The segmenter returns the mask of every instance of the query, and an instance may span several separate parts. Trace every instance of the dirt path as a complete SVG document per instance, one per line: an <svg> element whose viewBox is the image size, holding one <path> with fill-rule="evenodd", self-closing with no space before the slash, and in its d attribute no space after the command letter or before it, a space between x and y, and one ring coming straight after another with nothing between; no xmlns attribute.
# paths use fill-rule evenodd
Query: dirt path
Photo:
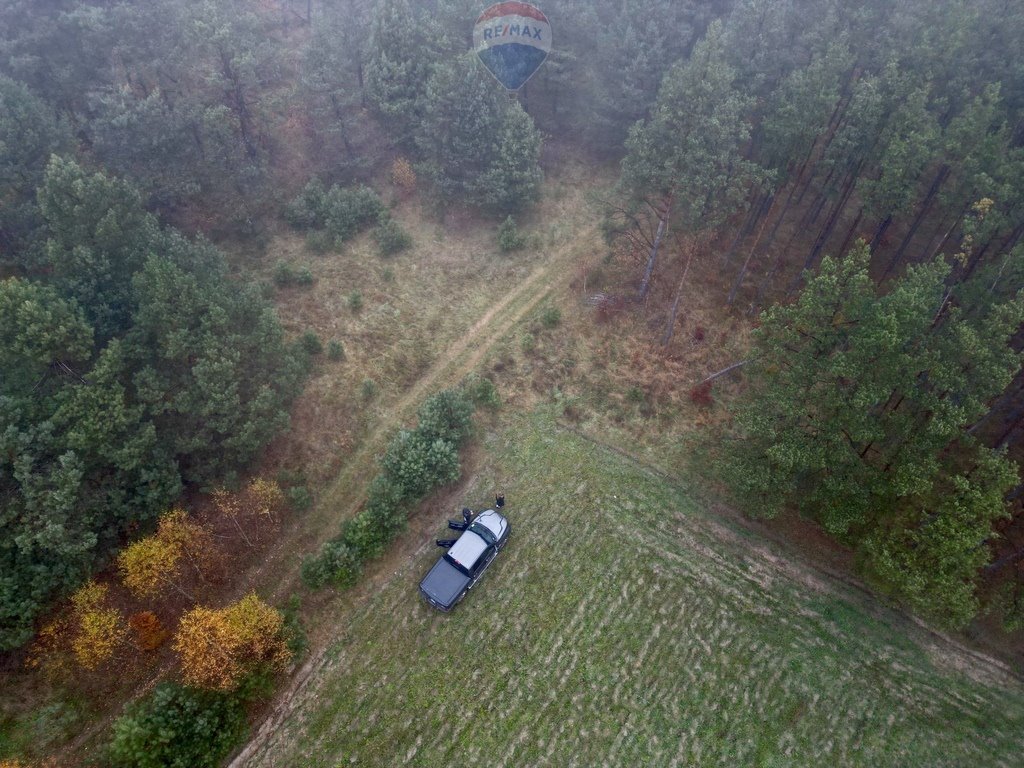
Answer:
<svg viewBox="0 0 1024 768"><path fill-rule="evenodd" d="M456 384L475 369L494 346L503 339L546 298L569 283L574 273L571 267L575 260L589 252L597 227L590 226L577 233L569 244L555 252L473 324L392 407L388 416L380 421L349 459L339 476L324 492L313 513L284 535L254 577L277 602L296 589L302 555L312 552L336 533L339 522L353 516L365 499L366 490L376 471L376 460L396 430L412 419L421 402L433 392ZM247 745L229 764L233 768L243 765L260 747L263 741L289 715L292 700L322 665L333 633L328 630L342 618L333 611L315 621L309 658L276 697L271 710Z"/></svg>

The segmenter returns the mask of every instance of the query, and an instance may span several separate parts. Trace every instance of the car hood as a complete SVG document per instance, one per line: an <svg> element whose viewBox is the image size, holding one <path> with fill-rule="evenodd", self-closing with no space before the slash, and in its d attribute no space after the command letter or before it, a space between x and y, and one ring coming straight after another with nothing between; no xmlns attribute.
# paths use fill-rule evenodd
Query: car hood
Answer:
<svg viewBox="0 0 1024 768"><path fill-rule="evenodd" d="M420 583L420 589L427 596L442 606L447 608L451 606L471 579L462 573L452 565L442 558L437 562Z"/></svg>

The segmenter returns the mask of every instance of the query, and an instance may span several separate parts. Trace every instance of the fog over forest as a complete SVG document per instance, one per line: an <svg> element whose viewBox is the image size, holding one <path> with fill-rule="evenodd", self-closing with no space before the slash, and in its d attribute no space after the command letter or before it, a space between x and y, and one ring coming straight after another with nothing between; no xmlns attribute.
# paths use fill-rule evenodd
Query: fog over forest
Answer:
<svg viewBox="0 0 1024 768"><path fill-rule="evenodd" d="M546 0L533 4L451 0L0 0L0 766L404 765L1014 765L1024 742L1024 4L992 0ZM417 582L439 557L467 579L448 615ZM507 492L510 547L471 521ZM471 534L484 538L477 565L455 559Z"/></svg>

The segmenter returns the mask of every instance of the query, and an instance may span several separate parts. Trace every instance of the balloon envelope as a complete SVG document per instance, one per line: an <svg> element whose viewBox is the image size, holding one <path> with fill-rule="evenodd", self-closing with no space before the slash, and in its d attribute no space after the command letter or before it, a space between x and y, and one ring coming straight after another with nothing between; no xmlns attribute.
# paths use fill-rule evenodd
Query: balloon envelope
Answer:
<svg viewBox="0 0 1024 768"><path fill-rule="evenodd" d="M491 6L480 15L474 27L474 48L482 62L504 87L513 91L518 90L536 72L551 50L550 26L546 17L540 10L530 4L519 2L502 2Z"/></svg>

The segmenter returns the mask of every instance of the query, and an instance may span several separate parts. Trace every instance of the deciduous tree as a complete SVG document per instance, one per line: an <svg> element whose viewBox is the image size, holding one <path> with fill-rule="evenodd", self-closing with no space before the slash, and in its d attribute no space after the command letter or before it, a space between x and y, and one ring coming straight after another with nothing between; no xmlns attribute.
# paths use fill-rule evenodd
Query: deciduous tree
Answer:
<svg viewBox="0 0 1024 768"><path fill-rule="evenodd" d="M290 655L283 633L283 617L279 612L262 601L253 593L238 602L220 610L197 606L184 615L175 634L174 647L180 658L183 680L189 685L207 689L227 691L236 688L245 676L264 665L279 669L289 661Z"/></svg>

